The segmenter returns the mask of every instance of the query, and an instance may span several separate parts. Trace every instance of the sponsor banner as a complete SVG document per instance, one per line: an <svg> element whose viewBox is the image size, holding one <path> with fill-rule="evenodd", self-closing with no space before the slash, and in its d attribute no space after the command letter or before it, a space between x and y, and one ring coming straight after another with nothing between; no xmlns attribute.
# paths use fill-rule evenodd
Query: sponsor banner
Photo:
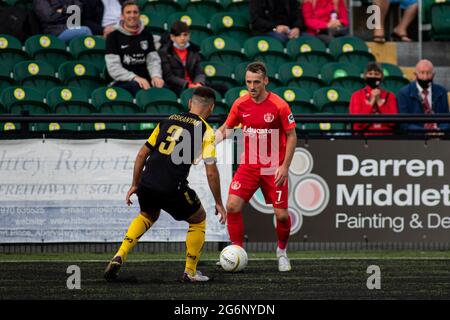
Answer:
<svg viewBox="0 0 450 320"><path fill-rule="evenodd" d="M407 241L416 242L439 241L446 242L450 240L450 148L450 141L439 140L423 141L410 141L378 140L374 141L316 140L309 140L307 146L303 141L299 141L290 170L289 183L289 213L292 221L291 234L291 241L329 242L362 241ZM275 222L272 206L265 203L262 191L258 190L250 202L249 209L245 217L246 232L249 241L276 241L276 234L274 228Z"/></svg>
<svg viewBox="0 0 450 320"><path fill-rule="evenodd" d="M0 243L33 242L111 242L121 241L131 221L140 212L137 197L132 197L133 205L129 207L125 205L125 197L131 182L135 157L143 142L142 140L115 140L111 139L79 140L53 140L16 140L0 141ZM207 213L207 222L206 241L226 241L228 237L225 226L221 225L215 216L214 199L209 189L203 163L192 166L188 180L191 186L197 193ZM184 222L177 222L169 214L162 214L157 223L142 237L141 241L184 241L188 224ZM231 181L232 167L226 159L231 156L231 152L223 152L232 148L231 142L218 145L218 166L221 177L221 186L224 204L226 200L226 192Z"/></svg>

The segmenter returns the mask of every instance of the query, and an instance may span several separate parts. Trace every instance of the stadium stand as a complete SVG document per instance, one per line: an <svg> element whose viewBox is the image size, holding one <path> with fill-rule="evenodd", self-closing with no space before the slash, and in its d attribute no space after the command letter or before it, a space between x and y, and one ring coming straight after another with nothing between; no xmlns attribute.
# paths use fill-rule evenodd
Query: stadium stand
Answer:
<svg viewBox="0 0 450 320"><path fill-rule="evenodd" d="M68 61L72 59L71 54L67 50L65 42L59 39L55 36L47 34L49 35L36 35L29 38L25 41L25 49L29 56L36 60L41 60L47 62L53 66L57 70L61 64Z"/></svg>
<svg viewBox="0 0 450 320"><path fill-rule="evenodd" d="M1 63L8 67L12 69L15 64L22 61L29 59L28 54L22 50L22 46L21 41L14 37L9 35L1 34L0 37L0 59Z"/></svg>
<svg viewBox="0 0 450 320"><path fill-rule="evenodd" d="M105 80L101 76L100 72L94 64L88 62L82 61L69 61L64 63L59 67L58 72L61 82L68 86L73 86L82 88L90 93L97 88L106 85Z"/></svg>
<svg viewBox="0 0 450 320"><path fill-rule="evenodd" d="M262 61L267 65L269 65L277 70L283 63L289 62L289 58L285 52L282 42L275 38L268 36L256 36L250 38L246 40L243 46L245 54L249 60L258 60Z"/></svg>
<svg viewBox="0 0 450 320"><path fill-rule="evenodd" d="M225 63L231 65L236 65L239 63L247 60L246 56L243 53L241 47L237 41L231 38L219 36L214 36L206 38L202 41L201 46L201 53L207 60L212 61L216 61Z"/></svg>
<svg viewBox="0 0 450 320"><path fill-rule="evenodd" d="M84 36L82 37L74 38L69 45L70 52L75 60L84 61L90 62L94 64L101 73L105 66L105 57L104 59L105 51L105 41L103 37L95 36Z"/></svg>
<svg viewBox="0 0 450 320"><path fill-rule="evenodd" d="M37 90L45 95L50 89L56 86L60 85L60 81L55 76L55 71L52 65L44 61L34 60L29 61L23 61L16 64L13 71L15 81L21 85L27 87L33 88Z"/></svg>
<svg viewBox="0 0 450 320"><path fill-rule="evenodd" d="M226 37L234 39L240 43L244 43L250 36L249 21L245 17L240 14L236 12L223 12L212 15L210 22L210 26L214 34L222 37Z"/></svg>
<svg viewBox="0 0 450 320"><path fill-rule="evenodd" d="M167 26L172 26L173 22L179 20L185 22L189 27L191 35L191 41L196 44L200 46L203 40L214 34L208 27L208 22L203 16L196 12L175 12L169 16L167 22Z"/></svg>
<svg viewBox="0 0 450 320"><path fill-rule="evenodd" d="M323 81L319 77L319 69L315 66L311 64L305 63L289 62L280 66L278 73L279 80L286 86L297 87L310 91L314 91L325 85Z"/></svg>

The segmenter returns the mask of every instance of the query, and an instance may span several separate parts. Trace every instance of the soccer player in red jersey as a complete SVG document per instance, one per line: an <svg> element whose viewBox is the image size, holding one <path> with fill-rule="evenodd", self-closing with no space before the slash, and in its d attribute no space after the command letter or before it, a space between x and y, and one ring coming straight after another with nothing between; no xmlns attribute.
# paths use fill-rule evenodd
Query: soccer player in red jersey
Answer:
<svg viewBox="0 0 450 320"><path fill-rule="evenodd" d="M288 172L296 146L297 140L295 129L296 125L289 106L283 99L271 92L267 91L268 80L266 66L261 62L255 62L247 65L245 80L249 93L237 99L231 109L225 124L220 127L216 133L216 143L231 136L234 127L241 125L244 139L244 151L241 157L241 161L231 183L226 207L228 212L227 225L231 242L243 247L244 226L241 212L244 204L250 200L256 190L261 187L267 204L272 203L276 217L276 230L278 238L277 258L279 271L291 271L291 266L286 251L291 225L290 218L288 212Z"/></svg>

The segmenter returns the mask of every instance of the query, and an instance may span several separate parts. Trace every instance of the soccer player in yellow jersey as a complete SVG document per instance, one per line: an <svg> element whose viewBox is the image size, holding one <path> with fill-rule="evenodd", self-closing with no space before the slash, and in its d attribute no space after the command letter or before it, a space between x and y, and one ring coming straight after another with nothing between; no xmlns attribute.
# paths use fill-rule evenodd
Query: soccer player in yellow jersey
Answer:
<svg viewBox="0 0 450 320"><path fill-rule="evenodd" d="M206 213L194 190L189 188L187 179L191 165L200 153L205 164L208 183L215 200L215 208L222 225L226 220L226 213L221 199L220 180L216 162L215 137L214 131L204 120L211 114L214 107L215 97L214 93L210 88L200 87L194 91L193 96L189 103L189 112L172 115L158 124L148 140L141 148L135 160L132 184L126 196L126 201L128 205L132 204L130 197L136 193L139 201L141 213L132 222L119 250L107 266L104 276L107 281L116 279L119 271L128 254L142 236L157 220L162 209L169 213L174 219L188 221L189 227L186 238L186 261L184 274L182 278L184 282L208 281L210 278L197 271L197 266L205 239L205 223Z"/></svg>

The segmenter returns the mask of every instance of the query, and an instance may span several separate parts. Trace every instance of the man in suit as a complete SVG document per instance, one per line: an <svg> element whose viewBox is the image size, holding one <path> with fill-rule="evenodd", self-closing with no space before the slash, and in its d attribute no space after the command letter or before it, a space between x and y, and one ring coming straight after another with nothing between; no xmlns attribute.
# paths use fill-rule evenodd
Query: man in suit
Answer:
<svg viewBox="0 0 450 320"><path fill-rule="evenodd" d="M448 102L447 91L443 86L433 83L433 80L435 73L433 65L429 60L424 59L419 61L416 66L415 71L416 81L413 82L401 89L397 97L399 113L422 114L430 114L428 115L449 113L449 106ZM403 130L434 130L450 130L450 124L446 123L406 123L401 126Z"/></svg>

